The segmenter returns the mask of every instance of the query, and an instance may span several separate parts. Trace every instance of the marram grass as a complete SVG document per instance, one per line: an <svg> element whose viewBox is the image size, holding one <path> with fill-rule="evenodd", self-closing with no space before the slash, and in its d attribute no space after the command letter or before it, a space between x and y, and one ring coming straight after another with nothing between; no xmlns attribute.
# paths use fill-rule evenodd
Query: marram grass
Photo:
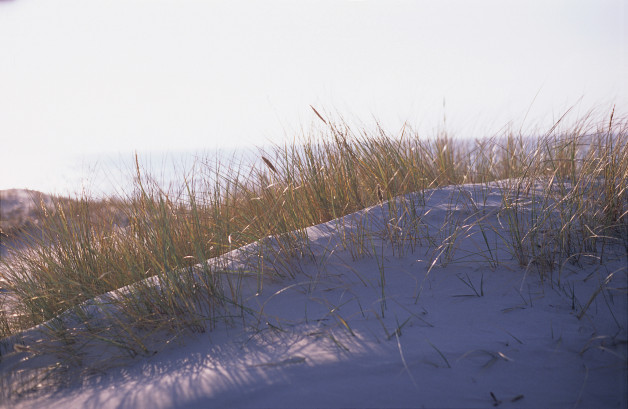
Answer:
<svg viewBox="0 0 628 409"><path fill-rule="evenodd" d="M205 331L225 320L234 320L247 311L242 307L239 276L206 261L242 246L273 236L275 257L258 257L258 267L240 274L257 274L261 289L265 274L280 278L297 274L289 259L308 255L307 227L341 217L370 206L387 202L392 214L403 213L409 217L387 224L387 239L399 255L420 245L433 247L434 263L451 261L459 239L469 226L446 220L441 237L427 237L413 206L397 210L395 197L448 185L497 182L503 194L501 217L507 227L502 238L514 258L525 268L535 267L541 275L553 275L566 262L576 262L587 256L603 262L609 246L628 246L628 136L626 120L613 113L602 122L586 117L567 127L560 123L540 136L532 137L513 133L474 141L454 138L443 133L426 140L407 127L398 135L389 135L382 129L355 129L342 121L335 121L316 111L322 123L319 134L305 135L292 144L276 145L259 153L260 160L250 168L208 159L195 164L196 173L182 177L181 186L162 188L137 164L134 189L122 196L99 201L85 196L41 205L42 220L36 232L26 238L27 246L12 251L1 263L1 272L8 294L0 306L0 338L6 338L44 322L52 340L49 348L39 346L41 351L62 350L70 357L78 339L92 339L116 347L131 355L152 353L154 334L165 331L173 336L189 331ZM377 249L370 247L367 231L342 237L342 244L354 257L377 256ZM478 218L490 267L498 265L482 221ZM109 318L102 325L91 321L90 308L96 306ZM57 318L68 310L82 322L71 326ZM382 296L385 300L385 273L381 274ZM401 241L399 231L407 233Z"/></svg>

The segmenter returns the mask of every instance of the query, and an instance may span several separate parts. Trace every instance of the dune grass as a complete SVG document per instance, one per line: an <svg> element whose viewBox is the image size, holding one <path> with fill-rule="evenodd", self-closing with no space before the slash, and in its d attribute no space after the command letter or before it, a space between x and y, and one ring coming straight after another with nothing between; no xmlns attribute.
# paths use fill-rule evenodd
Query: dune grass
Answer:
<svg viewBox="0 0 628 409"><path fill-rule="evenodd" d="M475 206L476 221L446 220L439 237L427 237L416 209L426 189L471 183L498 185L503 197L500 238L520 265L552 280L565 263L579 263L588 258L603 263L610 247L624 246L628 255L628 123L614 113L600 122L592 114L566 127L560 120L553 128L535 138L513 132L473 141L454 138L443 132L432 138L422 138L408 126L394 136L381 129L354 129L341 119L336 120L316 112L322 122L317 134L304 135L293 144L277 145L259 152L259 160L250 166L209 158L196 162L195 171L182 176L181 186L160 187L137 163L134 190L101 202L86 196L41 205L42 223L26 240L29 246L14 251L0 263L10 309L0 307L0 338L7 338L42 323L51 336L51 344L37 346L41 352L67 350L67 356L76 356L77 340L87 338L118 348L133 356L155 352L149 341L161 331L172 335L204 331L223 321L233 321L243 314L240 287L242 275L256 276L261 289L267 277L282 278L298 275L298 268L290 259L310 256L306 228L374 205L387 206L391 219L385 227L387 240L399 255L424 245L434 248L434 263L451 261L458 241L472 225L481 226L487 263L494 268L498 263L484 229L498 229L484 224L481 211ZM227 272L225 266L206 261L250 243L259 243L259 257L251 271ZM368 227L358 234L343 235L343 245L356 258L378 255L368 238ZM108 315L105 324L93 322L93 306ZM80 322L71 325L57 317L70 311ZM415 192L410 201L396 202L393 198ZM384 301L385 274L382 268L381 284ZM479 294L473 283L462 280Z"/></svg>

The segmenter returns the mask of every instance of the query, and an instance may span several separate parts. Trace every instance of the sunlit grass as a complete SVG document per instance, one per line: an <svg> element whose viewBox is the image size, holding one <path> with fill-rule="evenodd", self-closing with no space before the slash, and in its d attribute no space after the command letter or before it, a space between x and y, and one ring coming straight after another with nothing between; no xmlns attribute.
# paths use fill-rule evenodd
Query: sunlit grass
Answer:
<svg viewBox="0 0 628 409"><path fill-rule="evenodd" d="M587 258L603 263L610 247L624 246L628 254L628 137L625 120L612 114L602 122L586 117L567 127L560 122L541 136L533 137L512 133L474 141L454 138L442 132L433 138L423 139L407 126L399 135L389 135L382 129L356 129L316 112L321 120L320 134L304 135L293 144L279 145L259 152L259 161L250 167L206 158L195 164L196 171L183 176L180 186L161 187L137 163L134 190L103 201L84 196L40 204L41 223L26 236L27 247L17 248L2 263L3 282L9 293L10 312L0 307L0 339L43 323L51 336L50 349L72 351L86 339L102 342L133 355L154 353L155 334L166 333L174 337L183 333L204 331L245 313L240 286L243 274L256 277L261 290L266 278L295 278L300 267L290 260L312 256L306 228L354 213L368 206L381 205L390 217L385 226L370 226L368 218L338 226L343 246L354 259L379 256L371 236L380 233L398 256L424 245L432 249L432 266L453 261L459 243L473 227L479 227L483 238L483 257L493 269L500 263L487 233L494 230L520 265L550 279L567 262L578 263ZM485 186L496 182L504 198L499 215L502 226L485 225L481 207L482 193L468 205L473 216L463 220L453 214L446 218L437 235L430 235L420 208L427 189L473 183ZM255 241L259 244L256 262L249 271L231 272L209 260ZM386 271L379 258L382 317L385 312ZM478 284L463 280L477 295L483 295L482 283ZM72 324L58 317L63 313L76 317ZM97 312L107 319L91 320ZM408 200L393 200L409 193Z"/></svg>

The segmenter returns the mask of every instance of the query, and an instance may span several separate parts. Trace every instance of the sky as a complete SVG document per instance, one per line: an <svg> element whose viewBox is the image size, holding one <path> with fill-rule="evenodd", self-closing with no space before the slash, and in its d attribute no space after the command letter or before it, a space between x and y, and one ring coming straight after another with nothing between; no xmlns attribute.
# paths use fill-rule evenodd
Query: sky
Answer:
<svg viewBox="0 0 628 409"><path fill-rule="evenodd" d="M446 121L447 130L459 137L490 136L507 126L546 126L574 104L581 113L595 107L607 114L615 104L618 113L628 113L627 3L619 0L575 1L344 1L57 0L0 0L0 188L27 187L51 190L68 181L61 176L99 154L123 154L135 151L187 151L257 145L290 140L317 120L309 106L370 126L376 118L393 135L407 122L428 137Z"/></svg>

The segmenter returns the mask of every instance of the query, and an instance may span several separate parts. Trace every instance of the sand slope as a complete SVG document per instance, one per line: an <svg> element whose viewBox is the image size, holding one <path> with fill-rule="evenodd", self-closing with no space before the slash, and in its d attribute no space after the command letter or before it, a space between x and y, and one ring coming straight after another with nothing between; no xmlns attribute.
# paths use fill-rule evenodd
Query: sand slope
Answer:
<svg viewBox="0 0 628 409"><path fill-rule="evenodd" d="M627 402L627 259L619 249L602 264L585 260L578 266L567 263L550 275L540 276L538 265L520 266L500 239L509 233L500 219L501 198L497 190L468 185L430 191L423 202L417 200L423 238L411 246L393 233L390 220L401 220L408 215L390 213L387 205L377 206L309 229L302 256L294 256L287 267L295 278L264 281L261 293L255 275L243 280L243 302L255 312L238 321L219 325L214 330L174 340L151 357L137 358L110 365L103 373L51 393L3 403L6 408L191 408L226 407L401 407L626 408ZM234 271L252 264L250 249L244 248L223 256ZM495 229L485 233L495 248L489 252L478 227L463 228L478 216ZM343 237L361 237L369 243L363 247L365 255L343 247ZM453 220L461 227L456 238L442 227ZM0 366L17 368L21 354L14 354ZM428 245L429 238L453 244L436 250Z"/></svg>

